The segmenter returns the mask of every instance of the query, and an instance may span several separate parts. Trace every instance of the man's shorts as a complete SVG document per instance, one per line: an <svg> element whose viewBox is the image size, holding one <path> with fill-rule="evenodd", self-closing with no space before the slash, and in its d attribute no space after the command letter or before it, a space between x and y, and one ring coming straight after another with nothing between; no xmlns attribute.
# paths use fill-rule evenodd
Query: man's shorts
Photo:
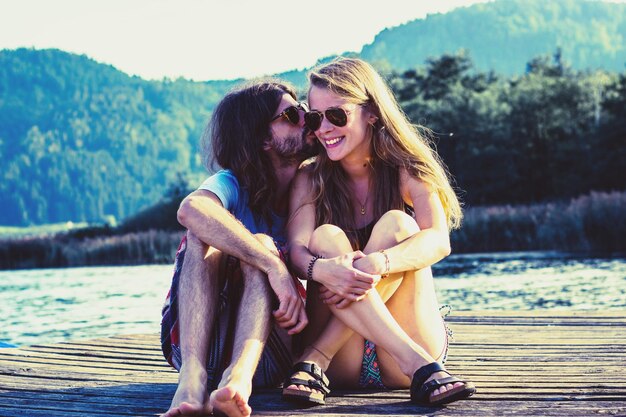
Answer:
<svg viewBox="0 0 626 417"><path fill-rule="evenodd" d="M217 314L209 344L209 350L206 368L208 376L208 388L212 390L216 389L219 383L223 372L229 365L231 360L232 344L239 303L243 289L239 259L225 255L222 260L219 272L223 278L224 286L220 290ZM278 387L291 368L293 361L291 353L291 339L283 329L274 324L270 333L252 381L253 387ZM162 312L161 333L161 344L163 353L169 364L179 371L182 363L180 348L180 341L178 317L178 286L186 250L186 235L182 240L176 254L174 272L171 287L166 299Z"/></svg>

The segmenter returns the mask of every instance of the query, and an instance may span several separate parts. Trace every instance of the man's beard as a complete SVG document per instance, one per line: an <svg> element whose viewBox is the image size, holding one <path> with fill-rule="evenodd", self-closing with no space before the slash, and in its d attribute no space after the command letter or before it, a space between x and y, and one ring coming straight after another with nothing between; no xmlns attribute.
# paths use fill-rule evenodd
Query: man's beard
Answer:
<svg viewBox="0 0 626 417"><path fill-rule="evenodd" d="M280 142L274 140L273 148L277 155L283 160L285 164L298 164L309 158L318 154L319 152L319 142L315 139L312 144L307 141L307 132L303 131L302 135L298 136L295 135L286 137Z"/></svg>

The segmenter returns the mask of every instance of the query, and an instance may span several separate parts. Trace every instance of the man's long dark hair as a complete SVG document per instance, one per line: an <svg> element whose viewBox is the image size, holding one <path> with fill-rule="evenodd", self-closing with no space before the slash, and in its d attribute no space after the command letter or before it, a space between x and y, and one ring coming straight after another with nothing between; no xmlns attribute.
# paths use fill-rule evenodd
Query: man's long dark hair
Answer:
<svg viewBox="0 0 626 417"><path fill-rule="evenodd" d="M216 164L233 172L240 184L249 194L249 205L254 214L263 218L272 227L272 210L276 189L276 176L269 157L263 150L263 142L271 137L270 123L285 93L297 99L294 89L290 86L275 80L264 80L250 83L228 93L216 107L202 137L202 151L204 166L210 171L214 170Z"/></svg>

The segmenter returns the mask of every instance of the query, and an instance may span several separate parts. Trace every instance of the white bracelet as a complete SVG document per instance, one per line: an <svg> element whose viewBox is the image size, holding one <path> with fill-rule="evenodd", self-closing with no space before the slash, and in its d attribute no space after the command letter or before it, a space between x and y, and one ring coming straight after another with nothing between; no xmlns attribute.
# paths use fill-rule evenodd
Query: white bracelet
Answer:
<svg viewBox="0 0 626 417"><path fill-rule="evenodd" d="M390 267L390 263L389 258L385 250L380 250L379 252L383 254L385 258L385 269L383 273L381 274L381 278L385 278L389 276Z"/></svg>

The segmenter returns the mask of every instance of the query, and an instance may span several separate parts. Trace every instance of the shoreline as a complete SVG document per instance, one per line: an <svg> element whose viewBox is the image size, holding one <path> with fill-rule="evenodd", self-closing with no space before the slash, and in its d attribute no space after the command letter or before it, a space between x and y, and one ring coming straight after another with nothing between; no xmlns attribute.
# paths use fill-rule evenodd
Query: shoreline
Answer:
<svg viewBox="0 0 626 417"><path fill-rule="evenodd" d="M462 227L451 232L452 253L456 254L499 253L538 251L620 253L626 252L626 220L623 214L626 210L626 191L594 192L566 201L514 206L510 205L470 207L465 209ZM12 238L0 238L0 270L59 267L172 263L184 231L179 225L172 225L170 220L175 218L175 209L165 217L156 205L142 214L130 219L128 224L115 228L108 226L93 226L50 235ZM174 200L165 203L171 210L178 205Z"/></svg>

